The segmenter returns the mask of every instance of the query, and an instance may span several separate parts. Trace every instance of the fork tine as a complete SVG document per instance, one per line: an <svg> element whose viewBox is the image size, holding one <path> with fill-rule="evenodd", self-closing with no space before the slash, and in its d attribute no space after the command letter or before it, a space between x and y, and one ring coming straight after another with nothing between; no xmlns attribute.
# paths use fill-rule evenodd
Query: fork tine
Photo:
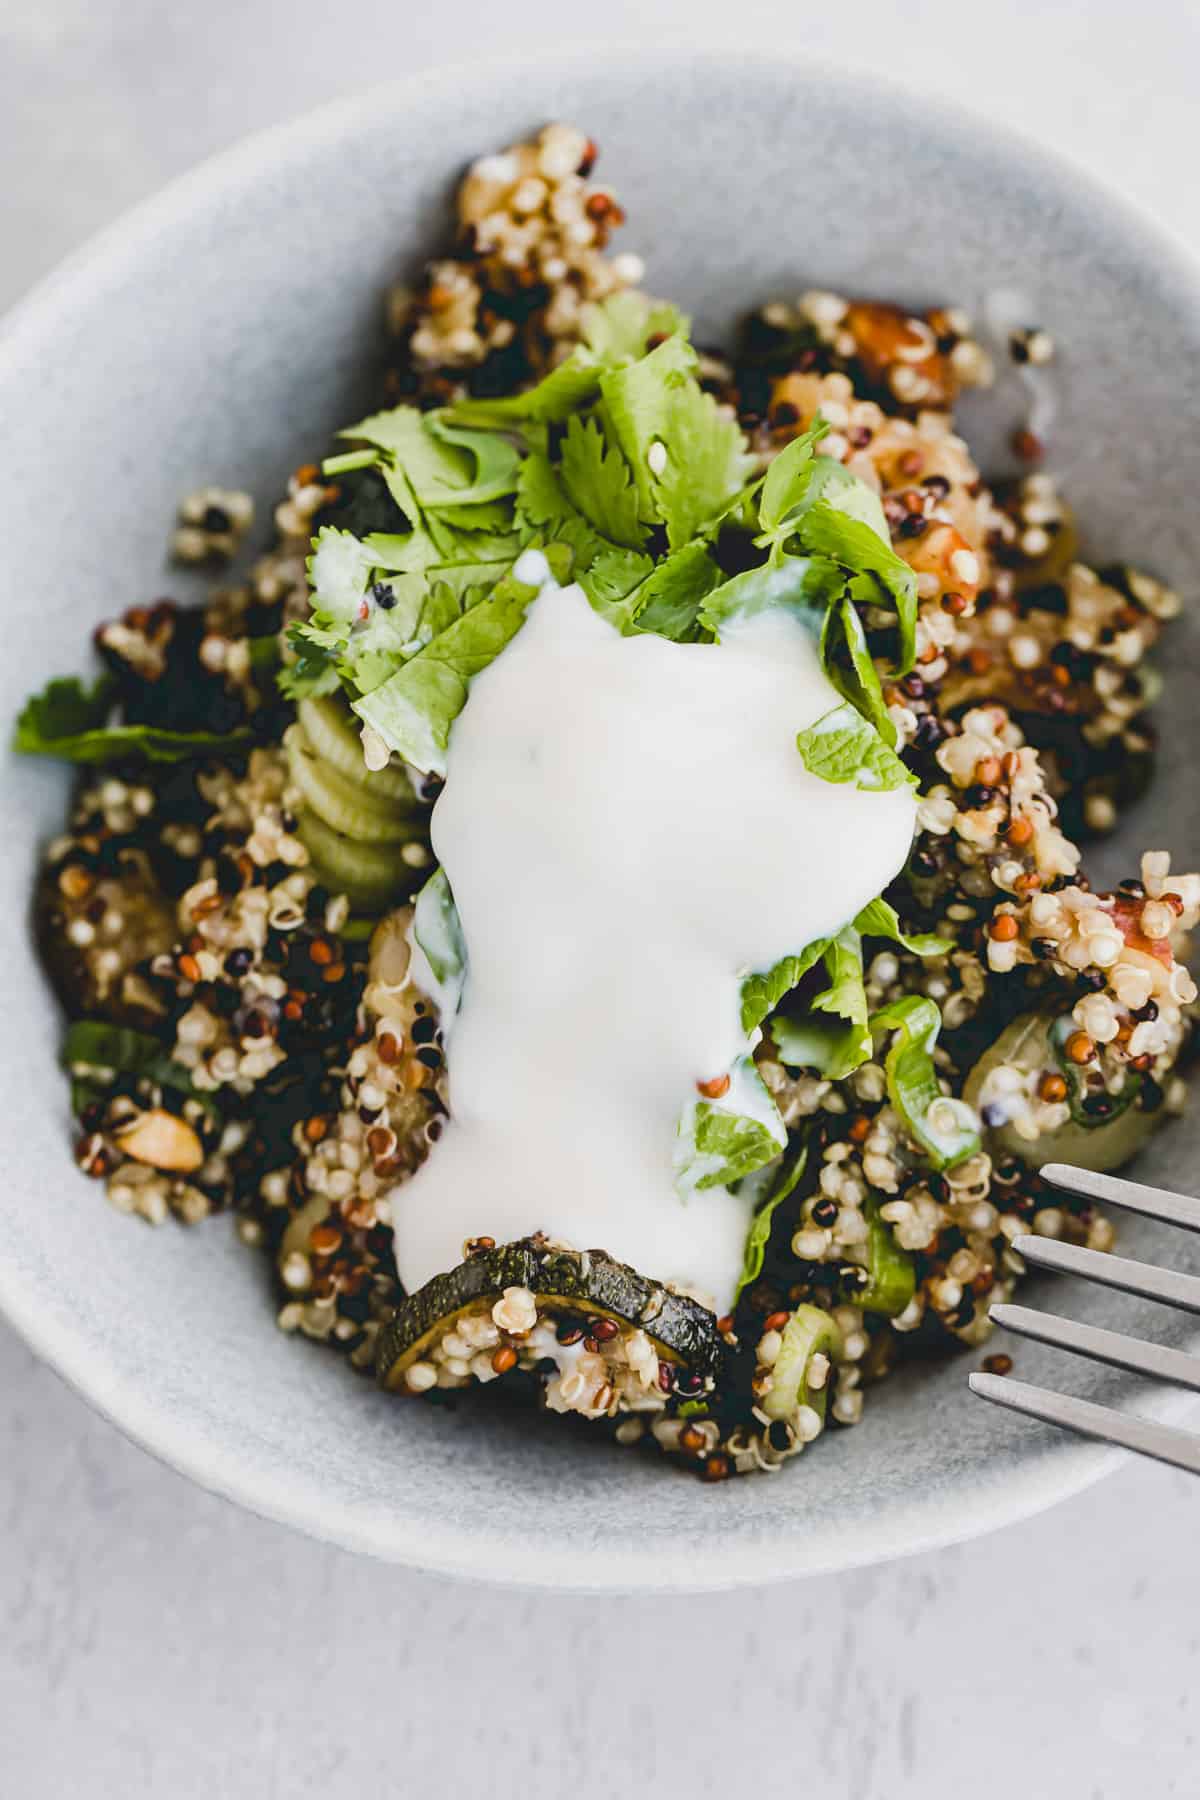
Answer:
<svg viewBox="0 0 1200 1800"><path fill-rule="evenodd" d="M1044 1237L1025 1235L1013 1240L1012 1248L1033 1265L1080 1277L1142 1297L1161 1301L1191 1312L1200 1312L1200 1278L1172 1271Z"/></svg>
<svg viewBox="0 0 1200 1800"><path fill-rule="evenodd" d="M993 1323L1023 1337L1085 1356L1136 1373L1159 1378L1200 1392L1200 1358L1178 1350L1147 1343L1124 1334L1077 1321L1043 1314L1020 1304L997 1304L990 1309Z"/></svg>
<svg viewBox="0 0 1200 1800"><path fill-rule="evenodd" d="M984 1398L1041 1421L1163 1461L1200 1475L1200 1438L1190 1432L1163 1425L1070 1396L1064 1396L1014 1379L974 1372L968 1377L971 1389Z"/></svg>
<svg viewBox="0 0 1200 1800"><path fill-rule="evenodd" d="M1058 1188L1191 1230L1200 1230L1200 1200L1163 1189L1068 1165L1052 1163L1043 1166L1040 1172L1043 1178Z"/></svg>

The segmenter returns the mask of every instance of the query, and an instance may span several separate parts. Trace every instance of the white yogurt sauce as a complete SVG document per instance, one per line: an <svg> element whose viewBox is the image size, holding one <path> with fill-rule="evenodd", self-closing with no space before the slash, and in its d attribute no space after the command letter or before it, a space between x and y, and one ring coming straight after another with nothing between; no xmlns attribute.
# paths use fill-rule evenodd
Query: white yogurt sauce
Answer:
<svg viewBox="0 0 1200 1800"><path fill-rule="evenodd" d="M838 703L808 632L778 611L728 629L720 646L680 645L651 635L622 637L593 611L579 587L544 587L515 640L476 680L451 735L446 785L432 816L433 843L456 898L470 961L461 1009L448 1028L451 1121L427 1163L391 1195L397 1264L409 1291L462 1260L464 1239L488 1234L500 1244L539 1230L580 1248L600 1247L652 1278L682 1284L728 1309L741 1267L749 1201L722 1188L680 1194L672 1170L677 1124L699 1081L722 1075L745 1046L738 1015L741 978L843 925L895 875L909 850L916 808L910 790L870 793L811 776L796 749L796 735Z"/></svg>

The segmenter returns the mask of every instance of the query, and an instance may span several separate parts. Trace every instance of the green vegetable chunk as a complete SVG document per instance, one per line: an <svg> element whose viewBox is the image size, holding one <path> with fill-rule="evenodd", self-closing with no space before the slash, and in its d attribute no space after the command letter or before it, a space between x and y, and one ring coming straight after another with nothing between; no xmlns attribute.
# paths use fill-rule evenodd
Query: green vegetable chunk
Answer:
<svg viewBox="0 0 1200 1800"><path fill-rule="evenodd" d="M231 733L177 732L146 725L108 725L115 701L115 685L108 676L101 676L89 690L75 677L52 679L43 690L27 701L17 721L12 747L19 753L46 756L78 764L102 764L129 758L162 763L233 752L249 742L252 733L243 728Z"/></svg>
<svg viewBox="0 0 1200 1800"><path fill-rule="evenodd" d="M904 1311L912 1299L916 1289L916 1275L913 1257L896 1244L892 1230L879 1214L879 1202L873 1199L868 1201L866 1209L868 1228L868 1285L855 1296L855 1303L863 1310L894 1318Z"/></svg>
<svg viewBox="0 0 1200 1800"><path fill-rule="evenodd" d="M963 1162L980 1148L979 1118L969 1104L942 1094L935 1071L933 1053L941 1026L941 1013L933 1000L926 995L909 995L876 1012L870 1019L871 1033L896 1032L885 1058L885 1076L892 1105L934 1169L940 1171Z"/></svg>
<svg viewBox="0 0 1200 1800"><path fill-rule="evenodd" d="M829 1382L826 1378L817 1388L810 1388L808 1378L812 1360L819 1352L833 1362L840 1354L842 1346L841 1333L830 1314L811 1304L801 1304L795 1308L782 1333L782 1345L771 1371L771 1387L761 1401L762 1411L772 1420L792 1421L802 1406L810 1407L823 1418L825 1414Z"/></svg>

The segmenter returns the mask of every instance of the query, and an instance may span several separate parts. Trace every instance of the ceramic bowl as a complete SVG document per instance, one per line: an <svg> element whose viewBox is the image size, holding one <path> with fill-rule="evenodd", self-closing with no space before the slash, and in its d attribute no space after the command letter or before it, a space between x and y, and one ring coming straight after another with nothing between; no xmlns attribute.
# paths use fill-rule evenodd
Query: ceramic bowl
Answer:
<svg viewBox="0 0 1200 1800"><path fill-rule="evenodd" d="M8 649L0 660L0 715L52 674L86 667L91 626L121 607L181 587L163 560L176 498L202 480L253 489L266 519L288 472L366 405L381 344L381 292L443 240L455 175L468 159L558 116L580 122L602 146L601 172L628 204L627 244L645 255L652 290L679 299L709 342L749 305L810 286L975 307L990 289L1024 287L1060 343L1054 456L1094 559L1125 557L1151 565L1193 597L1200 547L1191 433L1200 409L1200 307L1196 275L1176 250L1089 181L1030 145L917 97L804 63L602 49L448 72L342 103L252 141L187 176L80 254L11 316L0 338L0 413L8 430L2 574ZM1107 1453L1005 1416L968 1394L969 1355L907 1372L874 1395L861 1428L836 1433L782 1474L706 1488L666 1465L553 1426L396 1404L321 1350L277 1332L265 1267L236 1243L228 1220L155 1230L115 1215L73 1165L56 1012L28 945L29 893L39 845L61 821L68 782L60 768L9 758L4 763L4 1140L7 1228L0 1254L0 1306L36 1350L125 1433L208 1488L335 1543L429 1569L552 1586L708 1588L845 1567L961 1538L1079 1492L1113 1460ZM1200 792L1193 775L1200 627L1188 613L1170 632L1160 782L1102 861L1132 871L1141 847L1170 846L1181 869L1200 859ZM1150 1307L1059 1287L1055 1298L1077 1312L1180 1343L1188 1328ZM1019 1374L1121 1401L1132 1392L1119 1378L1020 1348ZM1143 1160L1151 1176L1186 1186L1198 1169L1196 1119L1166 1130ZM1177 1264L1197 1261L1187 1242L1161 1240ZM1156 1234L1129 1228L1123 1241L1143 1250Z"/></svg>

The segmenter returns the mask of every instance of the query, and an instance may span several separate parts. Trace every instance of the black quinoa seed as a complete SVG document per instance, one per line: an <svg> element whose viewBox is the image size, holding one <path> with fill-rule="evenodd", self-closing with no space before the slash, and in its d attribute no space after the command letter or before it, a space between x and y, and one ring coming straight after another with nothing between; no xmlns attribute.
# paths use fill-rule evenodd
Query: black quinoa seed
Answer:
<svg viewBox="0 0 1200 1800"><path fill-rule="evenodd" d="M211 505L206 508L202 518L202 527L209 533L227 533L231 528L232 522L230 516L226 510L216 505Z"/></svg>

